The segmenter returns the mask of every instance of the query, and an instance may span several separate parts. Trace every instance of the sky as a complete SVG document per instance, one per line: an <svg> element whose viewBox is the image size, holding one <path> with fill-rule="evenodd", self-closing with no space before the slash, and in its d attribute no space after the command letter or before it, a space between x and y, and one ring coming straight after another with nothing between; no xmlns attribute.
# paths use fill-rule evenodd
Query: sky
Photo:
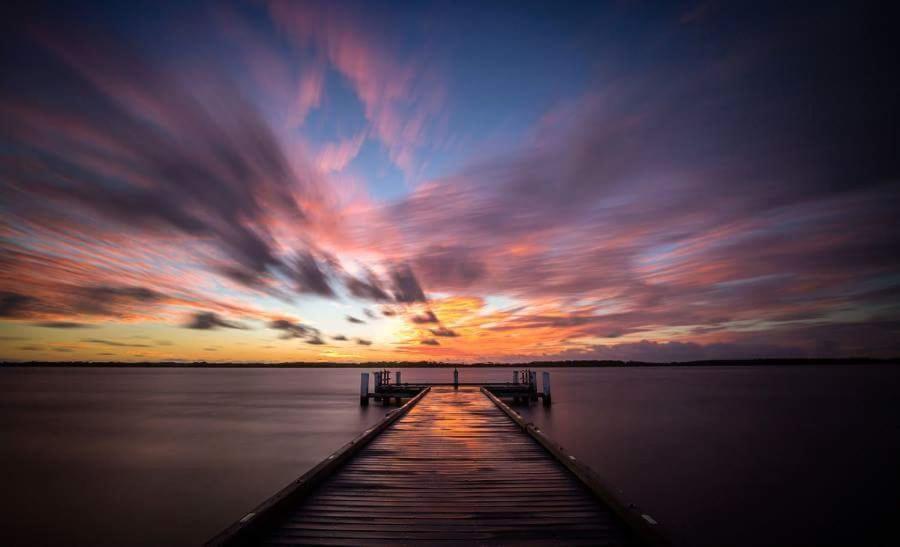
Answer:
<svg viewBox="0 0 900 547"><path fill-rule="evenodd" d="M254 1L250 2L59 2L4 8L0 58L0 359L118 361L504 361L599 359L666 361L710 359L900 355L900 113L888 20L866 3L607 2L575 3Z"/></svg>

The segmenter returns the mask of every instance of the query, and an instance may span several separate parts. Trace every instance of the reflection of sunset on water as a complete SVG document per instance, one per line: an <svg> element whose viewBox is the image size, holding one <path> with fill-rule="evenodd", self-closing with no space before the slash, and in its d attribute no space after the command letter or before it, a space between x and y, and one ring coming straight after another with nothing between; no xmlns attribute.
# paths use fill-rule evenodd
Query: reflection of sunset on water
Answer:
<svg viewBox="0 0 900 547"><path fill-rule="evenodd" d="M0 19L0 485L0 546L198 545L225 527L252 535L291 513L275 543L486 544L634 544L614 532L619 517L642 537L654 519L674 524L676 545L900 545L874 537L895 530L897 441L893 438L900 349L900 112L895 21L873 2L641 2L273 0L36 2L4 2ZM294 512L296 498L321 495L319 509ZM580 466L587 461L613 486L601 489ZM635 493L635 503L615 504L611 488ZM316 474L345 466L342 480ZM569 491L572 475L591 493Z"/></svg>

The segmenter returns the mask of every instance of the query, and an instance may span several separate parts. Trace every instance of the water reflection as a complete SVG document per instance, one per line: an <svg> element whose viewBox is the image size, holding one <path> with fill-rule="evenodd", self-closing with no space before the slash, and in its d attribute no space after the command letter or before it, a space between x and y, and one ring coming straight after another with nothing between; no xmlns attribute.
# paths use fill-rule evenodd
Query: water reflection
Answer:
<svg viewBox="0 0 900 547"><path fill-rule="evenodd" d="M358 406L359 370L183 369L2 369L0 373L0 479L7 495L0 497L0 545L198 545L383 416L388 409L379 404ZM897 537L892 523L900 481L895 463L900 457L896 395L900 390L900 367L763 367L739 368L552 369L553 405L549 410L538 403L518 406L517 410L666 525L682 542L695 545L822 544L871 544L878 535ZM505 382L512 378L509 369L461 369L460 382ZM457 443L471 442L478 436L449 412L437 426ZM452 382L452 369L405 369L404 382Z"/></svg>
<svg viewBox="0 0 900 547"><path fill-rule="evenodd" d="M257 370L145 369L120 370L94 369L15 369L0 371L0 479L8 493L0 502L4 523L3 545L46 543L73 545L198 545L382 417L386 409L378 405L358 406L358 370Z"/></svg>

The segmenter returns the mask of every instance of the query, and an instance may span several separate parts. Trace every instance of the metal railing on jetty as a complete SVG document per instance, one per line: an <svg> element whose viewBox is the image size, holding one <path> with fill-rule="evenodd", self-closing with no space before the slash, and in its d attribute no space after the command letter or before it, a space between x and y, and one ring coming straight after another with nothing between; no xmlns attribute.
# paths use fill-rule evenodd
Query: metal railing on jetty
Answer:
<svg viewBox="0 0 900 547"><path fill-rule="evenodd" d="M360 390L360 404L364 406L369 404L370 399L386 404L415 396L427 387L439 386L468 387L482 387L499 397L512 399L514 403L542 401L544 406L550 406L552 402L550 378L550 372L542 372L542 389L538 390L537 371L526 369L512 371L512 382L459 382L459 368L453 370L453 381L445 383L439 382L402 383L402 371L398 370L393 372L388 369L376 370L371 373L372 381L368 372L361 373ZM370 382L373 389L370 391Z"/></svg>

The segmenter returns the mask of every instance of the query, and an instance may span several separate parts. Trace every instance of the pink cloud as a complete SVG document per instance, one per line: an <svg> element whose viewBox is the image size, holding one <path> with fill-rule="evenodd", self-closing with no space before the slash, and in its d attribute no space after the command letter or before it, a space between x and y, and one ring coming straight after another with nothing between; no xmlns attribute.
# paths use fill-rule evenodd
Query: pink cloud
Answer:
<svg viewBox="0 0 900 547"><path fill-rule="evenodd" d="M347 14L341 5L273 2L269 12L285 35L263 36L224 11L222 32L235 43L263 105L253 104L231 78L201 63L194 71L157 63L117 42L38 32L41 40L62 63L43 66L58 87L50 94L3 88L4 134L17 153L0 159L6 215L0 225L0 287L5 308L16 321L177 321L191 313L263 320L271 314L258 306L260 294L291 304L298 294L388 306L395 320L408 319L398 354L462 359L526 357L660 359L813 354L817 351L884 353L897 348L898 193L896 181L835 181L827 159L812 153L816 141L758 105L733 106L744 94L728 88L708 68L676 75L652 72L608 81L545 116L523 147L419 186L407 196L384 206L373 204L344 170L370 136L384 144L394 162L408 173L415 172L443 105L443 85L415 56L400 56L378 24ZM370 128L318 148L293 132L322 101L327 64L344 77L360 99ZM491 297L514 299L516 310L487 310ZM279 45L303 57L304 63L289 63ZM415 321L421 309L433 309L435 316ZM266 106L285 116L266 116Z"/></svg>
<svg viewBox="0 0 900 547"><path fill-rule="evenodd" d="M336 142L330 142L325 144L319 151L316 157L316 162L319 169L324 173L337 172L342 171L358 154L365 140L366 136L366 132L361 132L353 137Z"/></svg>
<svg viewBox="0 0 900 547"><path fill-rule="evenodd" d="M335 68L350 81L363 106L374 135L384 143L396 165L409 175L413 175L417 167L416 151L424 145L428 126L440 112L444 102L444 90L437 77L425 64L414 59L401 59L387 47L370 22L364 22L334 4L324 3L298 3L275 1L268 3L272 19L291 36L300 47L312 46L322 51Z"/></svg>
<svg viewBox="0 0 900 547"><path fill-rule="evenodd" d="M278 105L277 111L287 113L279 117L288 128L294 128L303 124L308 113L322 103L325 74L324 59L313 57L307 59L297 68L296 61L292 62L282 49L277 48L278 41L254 28L232 9L225 6L217 6L212 12L214 18L224 36L235 45L245 68L251 75L257 88Z"/></svg>
<svg viewBox="0 0 900 547"><path fill-rule="evenodd" d="M783 141L804 138L782 130L781 141L757 145L766 149L723 149L723 136L711 129L731 114L683 97L701 97L705 78L689 79L696 91L667 88L650 75L642 80L615 85L543 120L540 138L517 153L473 166L447 179L421 186L407 198L383 208L379 230L372 230L371 216L356 234L369 245L413 262L430 292L512 295L527 302L544 299L559 312L554 317L520 316L490 329L548 329L559 340L566 337L665 337L701 340L699 325L719 334L746 339L745 329L788 332L799 322L841 323L849 309L858 318L872 317L880 305L857 290L864 285L884 282L898 264L890 248L899 244L895 227L896 183L859 185L851 192L823 193L819 180L830 175L814 162L797 161ZM752 130L778 134L778 120L764 119ZM761 152L768 159L764 166L757 162Z"/></svg>
<svg viewBox="0 0 900 547"><path fill-rule="evenodd" d="M317 63L305 71L301 77L298 86L296 97L293 103L294 108L292 113L289 117L293 125L301 125L309 111L320 105L323 96L324 74L324 69L321 64Z"/></svg>

